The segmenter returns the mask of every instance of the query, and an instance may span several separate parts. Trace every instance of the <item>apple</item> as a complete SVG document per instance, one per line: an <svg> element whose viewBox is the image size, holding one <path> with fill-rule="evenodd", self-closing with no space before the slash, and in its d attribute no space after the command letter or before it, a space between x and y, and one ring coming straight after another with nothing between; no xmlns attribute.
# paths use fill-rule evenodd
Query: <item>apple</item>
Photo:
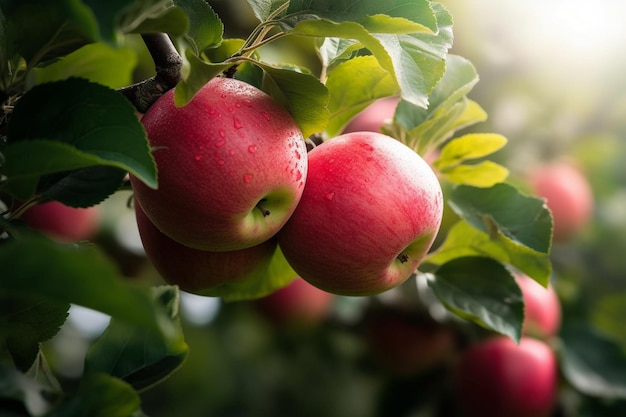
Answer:
<svg viewBox="0 0 626 417"><path fill-rule="evenodd" d="M163 233L152 223L139 205L135 201L135 213L140 236L146 255L156 270L167 283L174 285L178 285L181 290L199 295L216 296L223 289L248 279L253 279L267 268L277 246L276 239L270 239L258 245L240 250L220 252L204 251L185 246L173 240Z"/></svg>
<svg viewBox="0 0 626 417"><path fill-rule="evenodd" d="M555 403L558 379L557 361L554 352L545 342L528 337L523 337L518 345L510 338L503 336L496 336L471 346L462 354L456 369L454 390L459 410L463 417L551 417Z"/></svg>
<svg viewBox="0 0 626 417"><path fill-rule="evenodd" d="M431 246L436 235L442 218L443 200L441 187L434 173L425 161L407 146L388 136L373 132L351 132L326 141L308 153L309 169L305 190L295 211L278 235L279 243L286 259L298 275L312 284L328 292L343 295L363 296L377 294L401 284L414 272Z"/></svg>
<svg viewBox="0 0 626 417"><path fill-rule="evenodd" d="M314 325L319 323L329 316L334 299L334 295L319 289L301 278L297 276L291 283L260 299L254 300L255 307L266 318L275 323L283 325L302 326Z"/></svg>
<svg viewBox="0 0 626 417"><path fill-rule="evenodd" d="M391 309L380 309L367 315L363 323L363 336L371 357L384 369L395 375L402 376L409 376L426 372L444 364L452 358L456 350L454 332L431 319Z"/></svg>
<svg viewBox="0 0 626 417"><path fill-rule="evenodd" d="M184 245L198 249L216 251L231 251L257 245L273 237L288 219L298 203L303 190L307 171L306 146L298 126L289 113L267 94L240 80L217 77L207 83L185 107L177 107L174 103L174 91L170 90L156 101L142 118L158 170L158 189L151 189L132 175L131 180L136 199L152 222L165 234Z"/></svg>
<svg viewBox="0 0 626 417"><path fill-rule="evenodd" d="M76 208L68 206L56 201L50 201L35 205L26 210L20 217L24 222L32 228L60 242L74 242L91 239L96 235L100 227L101 215L98 205L86 208Z"/></svg>
<svg viewBox="0 0 626 417"><path fill-rule="evenodd" d="M537 167L529 174L528 179L532 192L538 196L546 199L546 203L553 216L553 238L558 241L565 241L571 239L589 223L593 210L594 202L592 189L589 182L582 172L571 163L564 161L555 161L555 162Z"/></svg>
<svg viewBox="0 0 626 417"><path fill-rule="evenodd" d="M515 274L516 281L522 292L525 305L525 317L523 327L523 333L541 338L547 338L555 336L559 330L561 319L561 308L559 298L551 284L546 288L531 278L523 274Z"/></svg>
<svg viewBox="0 0 626 417"><path fill-rule="evenodd" d="M393 119L399 101L399 97L386 97L375 101L350 120L343 130L343 133L348 133L358 131L364 131L381 132L381 128L384 124Z"/></svg>

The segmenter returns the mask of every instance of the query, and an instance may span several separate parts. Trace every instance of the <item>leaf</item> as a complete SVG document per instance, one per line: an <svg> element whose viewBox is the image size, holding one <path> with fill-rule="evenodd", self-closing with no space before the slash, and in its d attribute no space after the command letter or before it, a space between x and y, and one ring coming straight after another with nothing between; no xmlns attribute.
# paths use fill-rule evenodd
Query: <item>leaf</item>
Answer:
<svg viewBox="0 0 626 417"><path fill-rule="evenodd" d="M284 257L279 247L276 251L269 264L251 278L246 280L222 285L204 293L207 296L220 297L225 301L235 301L256 299L266 296L287 285L297 277L297 273L293 270Z"/></svg>
<svg viewBox="0 0 626 417"><path fill-rule="evenodd" d="M119 88L131 84L133 80L133 72L138 60L135 52L129 48L115 48L102 43L94 43L84 46L54 63L42 68L38 68L33 71L34 79L36 84L62 80L72 77L80 77L106 86L110 88Z"/></svg>
<svg viewBox="0 0 626 417"><path fill-rule="evenodd" d="M153 329L147 328L138 328L118 319L113 318L105 332L90 348L86 357L84 371L87 375L105 373L127 381L135 390L144 390L160 381L181 366L188 353L188 347L185 343L179 317L179 294L176 287L164 287L154 288L154 296L157 302L162 305L175 325L177 331L164 337Z"/></svg>
<svg viewBox="0 0 626 417"><path fill-rule="evenodd" d="M497 134L475 133L465 135L454 139L447 143L442 149L439 157L434 164L437 169L442 170L462 163L471 160L484 157L493 153L503 148L507 144L507 140L504 136Z"/></svg>
<svg viewBox="0 0 626 417"><path fill-rule="evenodd" d="M356 41L351 39L347 39L328 37L324 37L318 44L316 51L320 59L323 68L327 70L332 68L334 65L345 61L354 58L358 52L363 47Z"/></svg>
<svg viewBox="0 0 626 417"><path fill-rule="evenodd" d="M27 371L36 359L39 352L40 343L52 338L58 331L67 318L70 305L66 303L55 303L39 297L12 295L5 293L0 293L0 328L4 330L0 334L0 346L5 346L8 350L17 369L23 372Z"/></svg>
<svg viewBox="0 0 626 417"><path fill-rule="evenodd" d="M152 188L157 188L156 167L149 148L145 133L130 103L118 93L101 85L76 78L36 86L20 99L14 109L7 133L9 143L3 150L6 161L4 173L8 178L8 189L22 197L23 186L14 187L10 184L15 180L20 186L24 180L35 184L39 177L47 174L98 165L111 166L126 170L139 178Z"/></svg>
<svg viewBox="0 0 626 417"><path fill-rule="evenodd" d="M296 71L292 68L284 68L266 64L257 63L264 70L263 85L262 89L288 110L299 126L305 138L315 133L322 132L328 120L328 104L329 96L327 88L313 75Z"/></svg>
<svg viewBox="0 0 626 417"><path fill-rule="evenodd" d="M424 260L422 269L426 268L428 264L441 265L453 259L470 256L479 256L492 258L504 264L512 265L537 281L547 288L552 269L549 255L518 244L499 233L491 236L483 231L477 229L464 221L458 221L449 231L444 242Z"/></svg>
<svg viewBox="0 0 626 417"><path fill-rule="evenodd" d="M595 302L591 314L591 321L595 327L605 334L608 335L619 343L626 350L626 324L623 319L626 309L626 292L620 291L616 291L604 295Z"/></svg>
<svg viewBox="0 0 626 417"><path fill-rule="evenodd" d="M444 178L454 184L463 184L483 188L491 187L496 184L504 182L508 176L509 172L505 167L491 161L484 161L480 163L469 165L459 165L445 170L441 172Z"/></svg>
<svg viewBox="0 0 626 417"><path fill-rule="evenodd" d="M175 327L166 317L161 307L155 304L147 288L141 287L119 279L119 273L113 263L100 252L96 246L88 245L63 245L39 236L30 236L0 244L0 265L3 265L3 272L0 276L0 290L32 297L40 297L55 303L72 303L96 310L125 321L136 326L160 331L165 335L175 333Z"/></svg>
<svg viewBox="0 0 626 417"><path fill-rule="evenodd" d="M328 106L330 117L325 129L328 136L332 137L338 134L352 118L370 104L377 99L394 95L399 92L397 85L389 73L382 69L374 57L370 56L364 56L345 61L329 72L326 86L329 92L329 101Z"/></svg>
<svg viewBox="0 0 626 417"><path fill-rule="evenodd" d="M462 257L450 260L439 267L435 272L435 278L428 281L429 286L442 303L451 311L461 317L487 328L508 336L519 343L524 317L524 303L521 291L510 272L502 265L494 260L482 257Z"/></svg>
<svg viewBox="0 0 626 417"><path fill-rule="evenodd" d="M184 52L190 68L188 75L175 86L174 99L175 105L181 107L187 104L204 85L231 65L221 63L217 64L204 62L189 49Z"/></svg>
<svg viewBox="0 0 626 417"><path fill-rule="evenodd" d="M454 211L476 228L486 233L492 238L502 237L510 240L514 243L544 254L548 254L550 250L551 240L552 218L550 213L542 199L520 193L514 186L504 183L500 183L488 188L480 188L462 185L454 188L451 193L449 202Z"/></svg>
<svg viewBox="0 0 626 417"><path fill-rule="evenodd" d="M174 0L174 4L182 9L189 18L190 25L185 39L192 45L196 55L198 55L208 48L221 44L224 29L223 24L218 16L207 2L202 2L191 0Z"/></svg>
<svg viewBox="0 0 626 417"><path fill-rule="evenodd" d="M604 336L585 323L576 323L563 326L560 335L562 342L560 346L560 367L567 381L577 390L587 395L607 399L626 399L626 356L623 350L612 340Z"/></svg>
<svg viewBox="0 0 626 417"><path fill-rule="evenodd" d="M139 410L140 404L140 398L138 394L130 385L119 379L104 374L90 375L81 380L78 390L75 394L68 397L62 402L50 413L45 417L74 417L79 416L102 417L131 417L136 415Z"/></svg>
<svg viewBox="0 0 626 417"><path fill-rule="evenodd" d="M289 0L247 0L248 5L252 8L254 14L261 22L265 22L279 7Z"/></svg>
<svg viewBox="0 0 626 417"><path fill-rule="evenodd" d="M189 30L189 18L185 12L185 11L178 7L167 8L164 12L154 16L147 16L146 19L137 24L132 29L128 29L127 33L133 34L164 33L177 37L185 35Z"/></svg>

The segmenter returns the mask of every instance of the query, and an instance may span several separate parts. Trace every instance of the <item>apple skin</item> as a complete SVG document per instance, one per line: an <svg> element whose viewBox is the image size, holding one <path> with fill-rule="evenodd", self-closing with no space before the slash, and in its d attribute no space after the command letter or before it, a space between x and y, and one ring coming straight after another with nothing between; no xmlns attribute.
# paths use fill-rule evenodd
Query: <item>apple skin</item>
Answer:
<svg viewBox="0 0 626 417"><path fill-rule="evenodd" d="M222 252L204 251L187 247L175 241L164 234L152 223L139 205L135 202L135 213L139 232L146 255L156 270L166 282L172 285L178 285L181 290L199 295L218 296L222 290L231 285L239 283L247 279L253 279L268 266L277 246L276 239L270 239L258 245L240 250Z"/></svg>
<svg viewBox="0 0 626 417"><path fill-rule="evenodd" d="M399 97L387 97L375 101L359 113L347 124L343 130L343 133L347 133L359 131L364 131L381 132L381 127L388 121L393 119L399 101Z"/></svg>
<svg viewBox="0 0 626 417"><path fill-rule="evenodd" d="M516 274L515 279L522 292L525 305L525 317L523 327L523 334L530 335L540 338L549 338L555 336L560 328L561 318L561 308L560 301L552 285L545 288L528 276L521 274Z"/></svg>
<svg viewBox="0 0 626 417"><path fill-rule="evenodd" d="M461 417L549 417L554 409L557 391L558 375L557 361L554 353L546 342L523 336L518 346L510 337L497 336L472 346L462 354L456 370L454 390Z"/></svg>
<svg viewBox="0 0 626 417"><path fill-rule="evenodd" d="M426 162L408 147L392 138L376 132L351 132L326 141L309 152L309 172L306 186L298 207L278 235L279 243L289 264L302 278L325 291L341 295L363 296L377 294L401 284L413 273L431 246L441 223L443 204L442 190L436 176Z"/></svg>
<svg viewBox="0 0 626 417"><path fill-rule="evenodd" d="M298 126L289 113L268 95L254 87L239 80L217 77L206 84L185 107L175 107L173 99L174 91L170 90L156 101L142 118L158 169L158 190L151 189L132 175L131 181L135 196L149 218L163 233L186 246L204 250L219 251L237 250L257 245L271 238L285 223L297 205L303 190L307 171L306 146ZM269 211L268 216L256 205L262 201L263 209Z"/></svg>
<svg viewBox="0 0 626 417"><path fill-rule="evenodd" d="M529 185L534 194L546 199L546 203L553 216L553 239L559 241L566 241L571 239L588 224L592 215L594 204L593 192L587 178L571 163L564 161L555 161L555 162L535 168L528 176Z"/></svg>
<svg viewBox="0 0 626 417"><path fill-rule="evenodd" d="M363 324L363 335L370 355L381 368L397 376L408 376L417 375L431 370L448 362L453 358L456 351L456 343L454 333L449 329L442 325L424 317L390 309L370 313L366 317Z"/></svg>
<svg viewBox="0 0 626 417"><path fill-rule="evenodd" d="M101 216L100 210L98 206L94 206L86 208L78 208L70 207L56 201L51 201L38 204L25 211L20 217L24 222L32 228L60 242L75 242L83 240L88 240L94 237L100 228Z"/></svg>
<svg viewBox="0 0 626 417"><path fill-rule="evenodd" d="M335 296L329 293L319 289L301 278L297 276L291 283L260 299L254 300L255 307L262 315L272 322L281 325L285 325L297 327L309 326L318 324L329 316L330 312Z"/></svg>

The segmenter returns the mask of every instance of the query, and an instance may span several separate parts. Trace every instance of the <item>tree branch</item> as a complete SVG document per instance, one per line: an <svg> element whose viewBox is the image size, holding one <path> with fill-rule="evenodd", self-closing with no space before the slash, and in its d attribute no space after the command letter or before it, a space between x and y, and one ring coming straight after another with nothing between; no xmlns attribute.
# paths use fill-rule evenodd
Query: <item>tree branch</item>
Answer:
<svg viewBox="0 0 626 417"><path fill-rule="evenodd" d="M151 78L118 90L121 93L132 103L139 112L143 113L160 97L169 90L175 87L177 83L181 80L181 70L183 63L182 59L168 35L164 33L151 33L142 35L143 40L154 61L156 75Z"/></svg>

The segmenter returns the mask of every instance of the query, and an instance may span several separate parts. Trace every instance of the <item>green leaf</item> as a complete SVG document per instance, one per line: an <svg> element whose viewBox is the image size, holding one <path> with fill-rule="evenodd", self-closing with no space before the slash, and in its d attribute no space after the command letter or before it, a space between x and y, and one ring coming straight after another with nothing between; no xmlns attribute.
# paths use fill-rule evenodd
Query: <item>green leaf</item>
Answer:
<svg viewBox="0 0 626 417"><path fill-rule="evenodd" d="M174 94L174 101L176 105L181 107L187 104L204 85L231 65L220 63L216 64L212 63L207 63L194 54L192 50L186 49L185 55L189 65L189 74L181 80L176 86Z"/></svg>
<svg viewBox="0 0 626 417"><path fill-rule="evenodd" d="M548 285L552 269L549 255L518 244L499 233L491 235L477 229L464 221L458 221L449 231L443 244L439 247L425 259L422 268L425 269L429 264L436 265L441 265L453 259L471 256L480 256L492 258L504 264L512 265L545 286Z"/></svg>
<svg viewBox="0 0 626 417"><path fill-rule="evenodd" d="M454 211L476 228L486 233L492 238L502 237L522 246L547 255L550 249L551 240L552 219L543 199L523 194L511 184L500 183L488 188L481 188L462 185L454 188L451 193L449 202Z"/></svg>
<svg viewBox="0 0 626 417"><path fill-rule="evenodd" d="M182 9L189 18L190 23L189 30L185 38L192 46L197 56L208 48L221 44L224 29L223 24L218 16L207 2L194 0L174 0L174 4Z"/></svg>
<svg viewBox="0 0 626 417"><path fill-rule="evenodd" d="M100 252L96 246L88 245L63 245L38 236L31 236L3 243L0 247L0 262L4 272L0 276L0 290L27 296L44 298L54 303L72 303L96 310L125 321L136 326L159 331L166 335L175 333L175 328L167 319L161 307L155 304L147 288L142 287L120 280L118 271L113 263Z"/></svg>
<svg viewBox="0 0 626 417"><path fill-rule="evenodd" d="M103 165L124 169L135 175L151 187L156 188L156 169L143 128L135 114L135 110L127 100L114 90L83 79L73 78L65 80L36 86L20 99L16 105L9 124L7 134L9 143L3 150L6 161L4 173L8 178L8 189L17 192L10 182L17 181L20 186L25 180L32 185L42 175L90 166Z"/></svg>
<svg viewBox="0 0 626 417"><path fill-rule="evenodd" d="M329 92L329 102L328 107L330 114L330 118L325 130L329 138L337 135L353 117L377 99L394 95L399 93L398 87L391 75L380 66L375 58L370 56L352 58L336 66L328 75L326 86Z"/></svg>
<svg viewBox="0 0 626 417"><path fill-rule="evenodd" d="M0 345L7 348L16 366L20 371L25 372L31 367L39 352L40 343L52 338L58 331L67 318L70 305L66 303L55 303L40 297L10 295L6 293L0 293L0 329L4 329L0 334Z"/></svg>
<svg viewBox="0 0 626 417"><path fill-rule="evenodd" d="M222 285L204 293L204 295L216 297L220 297L225 301L235 301L255 299L268 295L292 282L297 277L297 273L293 270L284 257L280 248L278 248L268 265L264 265L252 278L242 281Z"/></svg>
<svg viewBox="0 0 626 417"><path fill-rule="evenodd" d="M281 5L285 4L289 0L247 0L248 5L252 8L254 14L261 22L265 22Z"/></svg>
<svg viewBox="0 0 626 417"><path fill-rule="evenodd" d="M451 311L461 317L486 328L508 336L519 343L524 317L524 303L521 291L510 272L501 264L489 258L479 257L463 257L453 259L440 266L435 272L435 278L428 281L429 286L444 305Z"/></svg>
<svg viewBox="0 0 626 417"><path fill-rule="evenodd" d="M475 133L465 135L454 139L447 143L442 149L439 157L434 164L437 169L441 170L475 159L489 155L503 148L507 144L507 140L504 136L497 134Z"/></svg>
<svg viewBox="0 0 626 417"><path fill-rule="evenodd" d="M50 413L45 417L74 417L79 416L102 417L132 417L139 411L140 403L140 398L138 394L130 385L119 379L103 374L97 374L81 379L78 391L64 400Z"/></svg>
<svg viewBox="0 0 626 417"><path fill-rule="evenodd" d="M173 36L183 36L189 31L190 21L188 15L180 7L172 7L154 17L148 17L140 23L130 30L128 30L128 33L138 34L159 33L157 32L166 33Z"/></svg>
<svg viewBox="0 0 626 417"><path fill-rule="evenodd" d="M322 66L327 71L337 64L345 61L354 58L358 52L363 47L357 41L350 39L346 39L329 37L325 37L318 41L318 45L316 48L317 55L319 56Z"/></svg>
<svg viewBox="0 0 626 417"><path fill-rule="evenodd" d="M578 323L564 326L560 333L560 367L566 379L574 388L583 393L592 396L607 399L626 399L626 355L619 345L590 327L587 323Z"/></svg>
<svg viewBox="0 0 626 417"><path fill-rule="evenodd" d="M62 80L72 77L80 77L106 86L110 88L119 88L131 84L133 80L133 71L137 63L137 55L131 48L114 48L101 42L86 45L58 61L43 68L33 70L34 79L36 84ZM115 71L110 70L115 67Z"/></svg>
<svg viewBox="0 0 626 417"><path fill-rule="evenodd" d="M595 302L591 311L591 320L594 326L607 335L609 335L615 340L626 350L626 323L623 319L626 313L626 292L620 291L605 294Z"/></svg>
<svg viewBox="0 0 626 417"><path fill-rule="evenodd" d="M159 382L181 366L188 352L188 347L185 343L179 317L179 294L177 288L164 286L154 289L154 296L158 303L162 305L168 316L174 325L177 331L164 337L153 329L145 328L138 328L116 318L112 319L108 328L98 340L90 347L85 360L85 374L92 374L105 373L124 380L137 390L143 390Z"/></svg>
<svg viewBox="0 0 626 417"><path fill-rule="evenodd" d="M328 106L329 94L327 88L313 75L296 71L292 68L283 68L261 63L257 64L264 70L263 85L262 89L288 110L299 126L305 138L315 133L320 133L324 128L328 120Z"/></svg>
<svg viewBox="0 0 626 417"><path fill-rule="evenodd" d="M441 172L444 178L454 184L463 184L476 187L485 188L491 187L496 184L504 182L508 176L509 172L506 168L492 161L484 161L476 164L466 165L464 164L448 168Z"/></svg>

